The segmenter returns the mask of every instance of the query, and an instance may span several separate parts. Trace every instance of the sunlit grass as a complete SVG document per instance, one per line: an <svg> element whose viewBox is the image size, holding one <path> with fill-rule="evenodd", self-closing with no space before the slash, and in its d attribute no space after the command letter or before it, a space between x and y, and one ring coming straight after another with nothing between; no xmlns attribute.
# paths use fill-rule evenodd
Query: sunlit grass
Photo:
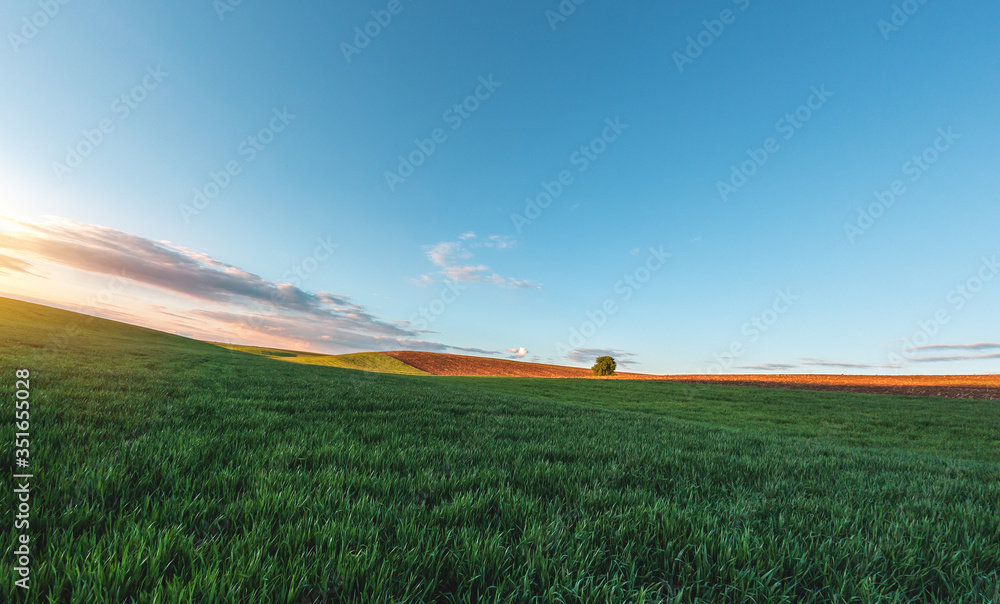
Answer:
<svg viewBox="0 0 1000 604"><path fill-rule="evenodd" d="M380 373L387 373L403 375L431 375L426 372L406 364L394 358L380 353L370 352L333 355L307 353L284 350L216 343L216 345L232 350L274 358L294 363L351 369Z"/></svg>

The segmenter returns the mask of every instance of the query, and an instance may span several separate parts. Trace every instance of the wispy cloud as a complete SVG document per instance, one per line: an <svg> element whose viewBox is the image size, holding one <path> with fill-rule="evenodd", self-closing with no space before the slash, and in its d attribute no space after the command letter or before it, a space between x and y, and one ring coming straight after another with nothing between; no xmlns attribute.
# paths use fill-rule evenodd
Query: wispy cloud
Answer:
<svg viewBox="0 0 1000 604"><path fill-rule="evenodd" d="M736 369L766 371L786 371L798 368L798 366L794 364L767 363L763 364L750 366L744 366L736 367Z"/></svg>
<svg viewBox="0 0 1000 604"><path fill-rule="evenodd" d="M950 350L977 352L986 352L986 354L963 354L928 356L919 356L911 354L906 360L915 363L929 363L963 361L1000 358L1000 343L988 343L927 345L908 349L909 353L919 353ZM784 371L796 369L822 368L853 370L900 369L903 365L842 362L813 358L801 358L799 364L767 363L757 365L736 367L736 369L766 371Z"/></svg>
<svg viewBox="0 0 1000 604"><path fill-rule="evenodd" d="M951 355L924 357L911 358L910 361L918 363L925 363L948 362L976 360L996 359L1000 359L1000 352L987 354L977 355Z"/></svg>
<svg viewBox="0 0 1000 604"><path fill-rule="evenodd" d="M614 358L618 366L624 367L637 364L636 355L626 351L615 349L587 348L578 348L571 351L566 357L570 360L577 363L588 364L594 363L599 356L610 356Z"/></svg>
<svg viewBox="0 0 1000 604"><path fill-rule="evenodd" d="M388 322L377 317L345 295L329 292L309 292L291 284L274 282L201 253L163 241L154 241L108 228L59 219L43 223L4 220L13 227L0 231L0 269L34 274L31 270L38 263L49 263L97 275L124 275L127 280L188 299L190 308L171 308L172 314L186 317L188 327L192 320L200 319L206 333L217 333L220 327L285 340L305 343L319 348L339 350L375 350L406 349L436 351L458 350L486 354L498 354L494 351L460 348L421 340L419 333L409 328L406 322ZM146 309L157 309L157 304L149 301Z"/></svg>
<svg viewBox="0 0 1000 604"><path fill-rule="evenodd" d="M423 275L418 278L411 278L410 281L413 284L422 287L426 287L436 282L428 275Z"/></svg>
<svg viewBox="0 0 1000 604"><path fill-rule="evenodd" d="M965 344L938 344L909 347L904 350L907 361L915 363L931 363L965 361L995 359L1000 358L1000 343L990 342L980 342ZM954 354L933 354L951 352Z"/></svg>
<svg viewBox="0 0 1000 604"><path fill-rule="evenodd" d="M27 269L32 265L22 260L0 254L0 273L4 273L13 271L18 272L28 272ZM0 234L0 238L4 235Z"/></svg>
<svg viewBox="0 0 1000 604"><path fill-rule="evenodd" d="M861 369L865 370L872 369L881 369L898 368L897 365L874 364L862 363L836 362L813 358L801 358L801 365L816 367L823 367L841 369Z"/></svg>
<svg viewBox="0 0 1000 604"><path fill-rule="evenodd" d="M471 231L458 236L458 241L441 242L425 248L426 257L438 268L437 273L446 280L458 282L486 283L509 289L538 289L541 285L529 280L520 280L502 276L491 270L488 265L473 263L474 250L486 248L500 250L514 247L517 241L512 238L495 235L480 239ZM423 275L418 279L413 281L418 284L425 285L435 280L429 275Z"/></svg>
<svg viewBox="0 0 1000 604"><path fill-rule="evenodd" d="M1000 351L1000 343L985 342L980 343L964 344L945 344L918 346L908 349L921 352L928 351L962 350L969 351Z"/></svg>
<svg viewBox="0 0 1000 604"><path fill-rule="evenodd" d="M254 302L273 306L276 310L302 313L337 321L338 328L357 328L383 336L405 337L413 334L398 325L379 321L345 296L327 292L311 293L292 285L271 282L237 267L216 260L204 254L172 245L168 242L158 242L102 227L67 221L60 221L47 224L18 223L25 230L16 235L0 234L0 247L16 253L92 273L113 275L124 274L131 280L199 300L225 304Z"/></svg>

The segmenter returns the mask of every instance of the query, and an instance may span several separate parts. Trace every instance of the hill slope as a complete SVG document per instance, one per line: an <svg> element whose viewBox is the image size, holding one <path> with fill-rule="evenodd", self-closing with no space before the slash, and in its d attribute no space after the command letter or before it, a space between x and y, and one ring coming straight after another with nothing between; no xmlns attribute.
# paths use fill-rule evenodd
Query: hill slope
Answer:
<svg viewBox="0 0 1000 604"><path fill-rule="evenodd" d="M430 374L390 356L373 352L331 355L247 346L218 343L213 343L224 348L301 364L334 367L380 373L403 375L430 375Z"/></svg>

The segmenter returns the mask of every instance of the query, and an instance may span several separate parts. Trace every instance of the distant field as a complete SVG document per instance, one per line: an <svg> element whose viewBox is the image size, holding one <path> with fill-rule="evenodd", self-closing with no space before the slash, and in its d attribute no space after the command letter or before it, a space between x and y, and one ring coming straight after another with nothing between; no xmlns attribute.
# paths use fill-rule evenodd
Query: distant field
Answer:
<svg viewBox="0 0 1000 604"><path fill-rule="evenodd" d="M569 367L471 356L410 351L395 351L382 353L433 375L450 376L526 377L555 378L592 378L593 374L589 369L573 368Z"/></svg>
<svg viewBox="0 0 1000 604"><path fill-rule="evenodd" d="M1000 375L944 376L870 376L846 375L656 375L619 372L612 380L668 381L813 390L826 390L851 392L1000 400ZM411 351L397 351L383 353L430 374L456 376L609 379L595 378L588 369L470 356Z"/></svg>
<svg viewBox="0 0 1000 604"><path fill-rule="evenodd" d="M411 351L331 355L225 344L216 344L226 348L303 364L322 365L382 373L409 375L436 375L441 376L559 378L637 381L668 381L689 383L693 389L702 384L711 384L825 391L831 391L990 400L1000 400L1000 375L908 376L812 375L777 374L773 375L657 375L620 372L613 378L595 378L589 369L473 356Z"/></svg>
<svg viewBox="0 0 1000 604"><path fill-rule="evenodd" d="M395 375L283 361L287 356L254 354L30 304L0 299L0 394L12 401L15 369L30 369L32 394L33 550L32 598L39 602L497 602L768 602L997 602L1000 597L1000 406L994 402L618 380L475 378ZM0 579L0 601L16 601L9 545ZM13 441L13 422L0 423L0 440ZM11 455L2 456L4 477L14 474ZM12 510L11 489L4 488L2 509ZM7 524L8 545L16 532Z"/></svg>

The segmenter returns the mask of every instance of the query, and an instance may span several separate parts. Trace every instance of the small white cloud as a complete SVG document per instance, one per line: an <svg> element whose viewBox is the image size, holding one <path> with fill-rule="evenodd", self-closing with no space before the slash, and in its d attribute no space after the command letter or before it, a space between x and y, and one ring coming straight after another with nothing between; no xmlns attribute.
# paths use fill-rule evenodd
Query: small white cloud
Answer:
<svg viewBox="0 0 1000 604"><path fill-rule="evenodd" d="M517 358L522 358L528 355L528 350L523 347L518 348L508 348L507 351Z"/></svg>
<svg viewBox="0 0 1000 604"><path fill-rule="evenodd" d="M505 236L493 235L483 240L470 240L476 236L470 231L459 236L459 241L441 242L425 248L426 257L439 269L438 273L448 280L456 282L468 282L489 283L508 289L539 289L540 285L536 282L505 277L491 271L489 266L482 264L473 264L465 262L473 257L472 249L482 248L507 249L515 245L515 239ZM428 284L435 281L425 274L418 283Z"/></svg>
<svg viewBox="0 0 1000 604"><path fill-rule="evenodd" d="M471 252L463 248L461 243L457 242L442 242L427 248L426 254L429 260L434 264L440 267L446 267L455 264L455 260L459 258L465 259L472 256Z"/></svg>
<svg viewBox="0 0 1000 604"><path fill-rule="evenodd" d="M484 247L502 249L506 249L512 247L516 244L516 240L514 238L507 236L492 235L480 245Z"/></svg>

